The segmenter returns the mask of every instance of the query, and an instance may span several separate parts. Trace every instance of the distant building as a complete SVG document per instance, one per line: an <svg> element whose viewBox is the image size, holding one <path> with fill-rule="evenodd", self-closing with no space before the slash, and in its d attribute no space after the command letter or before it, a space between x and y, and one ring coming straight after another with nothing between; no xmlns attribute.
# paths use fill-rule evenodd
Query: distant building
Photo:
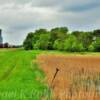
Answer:
<svg viewBox="0 0 100 100"><path fill-rule="evenodd" d="M3 44L2 32L1 28L0 31L0 44Z"/></svg>

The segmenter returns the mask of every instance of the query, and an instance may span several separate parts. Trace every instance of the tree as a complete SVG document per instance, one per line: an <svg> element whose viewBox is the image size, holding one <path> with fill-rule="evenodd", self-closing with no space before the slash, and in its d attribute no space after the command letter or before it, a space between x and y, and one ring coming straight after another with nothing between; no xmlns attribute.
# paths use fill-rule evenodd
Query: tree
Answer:
<svg viewBox="0 0 100 100"><path fill-rule="evenodd" d="M48 34L41 34L40 37L39 41L38 39L34 46L34 49L41 49L45 50L49 48L50 40L49 42L50 38L50 35Z"/></svg>
<svg viewBox="0 0 100 100"><path fill-rule="evenodd" d="M86 50L87 51L90 44L92 43L93 39L92 32L85 32L81 35L83 35L82 38L83 45Z"/></svg>
<svg viewBox="0 0 100 100"><path fill-rule="evenodd" d="M27 50L33 49L33 41L34 35L31 31L31 33L29 33L24 41L23 45L26 51Z"/></svg>
<svg viewBox="0 0 100 100"><path fill-rule="evenodd" d="M78 41L76 37L73 35L71 35L65 40L64 45L64 50L73 52L77 52L84 51L84 48L82 43Z"/></svg>
<svg viewBox="0 0 100 100"><path fill-rule="evenodd" d="M100 37L100 29L95 30L93 31L93 35L97 37Z"/></svg>
<svg viewBox="0 0 100 100"><path fill-rule="evenodd" d="M8 43L4 43L4 48L9 48L9 44Z"/></svg>
<svg viewBox="0 0 100 100"><path fill-rule="evenodd" d="M78 41L82 42L85 49L87 51L90 44L92 43L93 39L93 33L91 32L83 32L75 31L71 33L78 39Z"/></svg>
<svg viewBox="0 0 100 100"><path fill-rule="evenodd" d="M46 29L39 29L35 31L34 34L34 40L35 42L40 39L40 35L45 34L49 33L48 32Z"/></svg>
<svg viewBox="0 0 100 100"><path fill-rule="evenodd" d="M57 39L62 39L66 38L68 30L68 28L66 27L60 27L58 28L59 27L52 29L51 30L52 39L56 40Z"/></svg>
<svg viewBox="0 0 100 100"><path fill-rule="evenodd" d="M55 40L55 41L53 45L53 48L57 50L64 50L64 41L62 40L59 39Z"/></svg>
<svg viewBox="0 0 100 100"><path fill-rule="evenodd" d="M68 28L66 27L59 27L51 29L50 33L51 37L50 42L51 40L52 46L54 44L55 40L60 39L60 40L64 40L67 36Z"/></svg>
<svg viewBox="0 0 100 100"><path fill-rule="evenodd" d="M84 51L99 51L100 47L99 49L100 32L100 30L95 30L92 32L91 32L75 31L70 34L68 34L68 28L66 27L58 27L54 28L49 31L45 29L39 29L34 32L35 33L31 32L29 33L24 41L23 45L26 50L35 49L41 49L45 50L46 49L50 50L53 49L59 50L74 51L72 52L77 51L77 52Z"/></svg>
<svg viewBox="0 0 100 100"><path fill-rule="evenodd" d="M93 44L92 44L88 47L88 51L92 52L96 50L95 49Z"/></svg>
<svg viewBox="0 0 100 100"><path fill-rule="evenodd" d="M77 31L73 31L71 34L75 36L78 40L81 40L82 34L84 32Z"/></svg>
<svg viewBox="0 0 100 100"><path fill-rule="evenodd" d="M94 49L96 52L100 52L100 37L97 37L95 41L93 43Z"/></svg>

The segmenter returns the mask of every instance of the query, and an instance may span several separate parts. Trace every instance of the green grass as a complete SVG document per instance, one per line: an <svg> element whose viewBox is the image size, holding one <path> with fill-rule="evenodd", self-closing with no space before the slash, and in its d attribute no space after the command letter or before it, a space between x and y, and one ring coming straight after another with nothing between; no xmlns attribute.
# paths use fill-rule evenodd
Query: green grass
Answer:
<svg viewBox="0 0 100 100"><path fill-rule="evenodd" d="M71 55L79 55L92 56L100 56L100 52L69 52L63 51L51 50L43 50L42 53L45 54L51 54L64 55L68 56Z"/></svg>
<svg viewBox="0 0 100 100"><path fill-rule="evenodd" d="M35 59L37 58L35 57L43 51L26 51L19 49L15 50L11 49L12 50L5 50L5 49L0 51L0 100L40 100L41 96L44 94L46 89L47 89L47 85L41 81L45 78L45 74L42 71L38 66L38 65L31 62ZM37 80L37 78L38 76L40 80Z"/></svg>

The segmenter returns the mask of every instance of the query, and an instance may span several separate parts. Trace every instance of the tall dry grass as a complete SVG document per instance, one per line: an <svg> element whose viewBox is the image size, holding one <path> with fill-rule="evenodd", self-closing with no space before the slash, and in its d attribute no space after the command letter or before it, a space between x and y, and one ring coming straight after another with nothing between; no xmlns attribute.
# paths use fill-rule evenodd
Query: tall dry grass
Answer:
<svg viewBox="0 0 100 100"><path fill-rule="evenodd" d="M52 97L53 100L100 100L100 57L92 56L73 56L55 55L41 55L37 58L41 67L46 74L47 75L46 80L48 82L49 86L51 86L51 82L54 76L57 67L60 70L57 75L52 85L53 96Z"/></svg>

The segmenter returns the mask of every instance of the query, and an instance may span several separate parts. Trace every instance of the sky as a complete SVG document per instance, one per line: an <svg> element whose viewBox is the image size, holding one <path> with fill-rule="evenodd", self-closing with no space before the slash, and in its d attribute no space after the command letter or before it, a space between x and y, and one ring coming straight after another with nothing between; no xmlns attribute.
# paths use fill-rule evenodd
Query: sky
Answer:
<svg viewBox="0 0 100 100"><path fill-rule="evenodd" d="M56 27L64 26L68 27L70 31L81 30L87 31L91 31L95 29L100 29L100 0L0 0L0 28L2 29L3 39L4 37L4 42L8 42L11 44L22 44L28 32L34 32L34 30L41 28L45 28L50 29Z"/></svg>

